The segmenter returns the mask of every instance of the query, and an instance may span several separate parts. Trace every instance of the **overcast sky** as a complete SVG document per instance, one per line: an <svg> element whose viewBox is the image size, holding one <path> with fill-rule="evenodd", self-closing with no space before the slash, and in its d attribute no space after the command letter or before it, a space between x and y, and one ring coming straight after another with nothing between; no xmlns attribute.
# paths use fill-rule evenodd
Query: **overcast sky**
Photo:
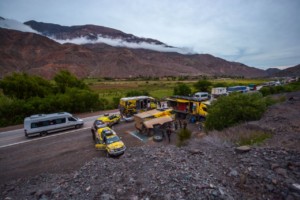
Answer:
<svg viewBox="0 0 300 200"><path fill-rule="evenodd" d="M93 24L117 29L140 37L153 38L172 46L187 48L196 53L208 53L227 60L241 62L249 66L265 69L271 67L300 65L300 0L0 0L0 16L5 18L12 19L22 22L33 20L70 26L75 25Z"/></svg>

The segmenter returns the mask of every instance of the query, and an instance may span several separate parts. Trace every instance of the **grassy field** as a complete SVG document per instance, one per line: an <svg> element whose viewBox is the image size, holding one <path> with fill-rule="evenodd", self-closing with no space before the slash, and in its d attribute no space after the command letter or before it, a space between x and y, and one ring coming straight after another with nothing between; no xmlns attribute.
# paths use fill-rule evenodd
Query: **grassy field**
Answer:
<svg viewBox="0 0 300 200"><path fill-rule="evenodd" d="M112 102L114 98L118 98L125 97L128 92L133 91L148 91L149 95L155 98L160 99L173 95L173 91L175 86L179 83L184 83L189 86L192 90L192 92L199 92L192 86L199 80L180 80L182 81L174 80L169 80L165 79L157 80L134 80L136 81L128 80L111 80L89 79L83 80L88 84L91 89L99 94L99 98L105 99L109 102ZM213 85L218 84L222 84L226 86L241 85L247 85L251 83L258 84L268 81L267 80L255 79L237 79L223 78L221 79L213 79L209 80Z"/></svg>

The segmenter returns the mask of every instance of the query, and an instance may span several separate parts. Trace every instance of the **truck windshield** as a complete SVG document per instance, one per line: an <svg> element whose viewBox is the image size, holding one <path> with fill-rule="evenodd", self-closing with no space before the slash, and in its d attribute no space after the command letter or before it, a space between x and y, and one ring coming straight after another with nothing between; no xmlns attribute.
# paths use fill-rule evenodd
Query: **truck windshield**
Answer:
<svg viewBox="0 0 300 200"><path fill-rule="evenodd" d="M114 136L114 137L107 138L107 144L112 144L112 143L120 141L119 137L118 136Z"/></svg>

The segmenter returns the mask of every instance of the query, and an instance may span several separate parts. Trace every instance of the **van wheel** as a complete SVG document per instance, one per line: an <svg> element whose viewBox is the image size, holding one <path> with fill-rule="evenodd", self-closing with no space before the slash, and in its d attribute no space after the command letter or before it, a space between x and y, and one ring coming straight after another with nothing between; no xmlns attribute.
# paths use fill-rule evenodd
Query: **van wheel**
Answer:
<svg viewBox="0 0 300 200"><path fill-rule="evenodd" d="M42 133L41 131L40 136L46 136L47 134L47 132L45 131L43 132Z"/></svg>
<svg viewBox="0 0 300 200"><path fill-rule="evenodd" d="M29 136L26 132L25 134L25 137L28 138L29 138Z"/></svg>
<svg viewBox="0 0 300 200"><path fill-rule="evenodd" d="M80 128L80 125L75 125L75 129L76 129Z"/></svg>

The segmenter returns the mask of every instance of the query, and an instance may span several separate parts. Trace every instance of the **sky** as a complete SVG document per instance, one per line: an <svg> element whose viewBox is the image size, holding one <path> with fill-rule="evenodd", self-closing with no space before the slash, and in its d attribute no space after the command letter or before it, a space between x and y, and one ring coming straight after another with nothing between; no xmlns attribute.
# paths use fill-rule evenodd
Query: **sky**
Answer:
<svg viewBox="0 0 300 200"><path fill-rule="evenodd" d="M286 68L300 64L300 0L90 0L86 1L81 0L0 0L0 16L8 19L12 19L22 22L32 20L69 26L91 24L109 27L140 37L156 39L168 45L181 48L187 49L192 53L207 53L231 61L240 62L253 67L264 69L272 67Z"/></svg>

